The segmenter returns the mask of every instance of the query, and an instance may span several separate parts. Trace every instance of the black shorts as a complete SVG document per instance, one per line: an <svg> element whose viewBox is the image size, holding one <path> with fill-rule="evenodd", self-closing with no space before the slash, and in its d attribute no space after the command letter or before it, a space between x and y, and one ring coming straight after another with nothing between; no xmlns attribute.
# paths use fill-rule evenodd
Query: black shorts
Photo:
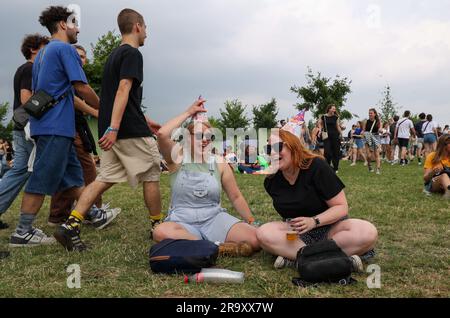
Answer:
<svg viewBox="0 0 450 318"><path fill-rule="evenodd" d="M409 144L409 139L399 138L398 139L398 143L400 148L408 148Z"/></svg>

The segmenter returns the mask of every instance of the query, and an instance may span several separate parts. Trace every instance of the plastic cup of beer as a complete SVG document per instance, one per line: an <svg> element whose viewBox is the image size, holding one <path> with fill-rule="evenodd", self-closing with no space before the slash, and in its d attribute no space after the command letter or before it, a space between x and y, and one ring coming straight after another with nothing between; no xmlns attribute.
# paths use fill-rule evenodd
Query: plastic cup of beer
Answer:
<svg viewBox="0 0 450 318"><path fill-rule="evenodd" d="M291 224L292 219L286 219L287 229L286 235L286 239L289 241L293 241L297 240L298 236L298 234L293 228Z"/></svg>

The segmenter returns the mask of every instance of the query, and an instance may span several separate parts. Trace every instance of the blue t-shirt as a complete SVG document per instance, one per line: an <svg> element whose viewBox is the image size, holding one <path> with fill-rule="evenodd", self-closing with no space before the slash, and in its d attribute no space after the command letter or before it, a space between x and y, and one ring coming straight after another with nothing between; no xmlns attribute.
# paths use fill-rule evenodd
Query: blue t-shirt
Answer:
<svg viewBox="0 0 450 318"><path fill-rule="evenodd" d="M68 90L68 94L62 101L57 104L40 119L30 117L30 124L31 136L48 135L62 136L72 138L76 137L75 136L74 90L72 86L72 82L81 82L88 83L83 69L81 60L75 48L69 44L58 40L53 40L43 49L41 49L35 60L33 67L32 89L36 92L42 89L56 100Z"/></svg>

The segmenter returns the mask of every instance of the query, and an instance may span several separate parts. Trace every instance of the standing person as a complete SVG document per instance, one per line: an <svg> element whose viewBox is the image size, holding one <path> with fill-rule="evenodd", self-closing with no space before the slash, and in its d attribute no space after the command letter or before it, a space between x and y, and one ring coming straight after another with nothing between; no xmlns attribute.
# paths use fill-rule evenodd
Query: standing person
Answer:
<svg viewBox="0 0 450 318"><path fill-rule="evenodd" d="M319 120L318 119L312 131L311 135L311 140L312 144L314 147L314 152L319 154L324 157L324 143L322 139L322 132L321 121Z"/></svg>
<svg viewBox="0 0 450 318"><path fill-rule="evenodd" d="M428 114L426 117L426 122L423 123L422 130L424 138L425 152L424 150L425 156L426 157L432 152L436 151L436 147L438 138L437 126L438 126L433 120L432 114Z"/></svg>
<svg viewBox="0 0 450 318"><path fill-rule="evenodd" d="M334 171L337 173L339 169L340 152L342 131L340 126L340 122L335 105L331 104L326 108L326 114L321 117L321 124L324 129L328 134L328 138L324 140L324 151L325 157L328 163L333 166Z"/></svg>
<svg viewBox="0 0 450 318"><path fill-rule="evenodd" d="M424 165L424 173L425 189L430 192L437 193L444 193L444 198L450 199L450 135L447 134L440 137L438 143L436 151L431 153L427 156L426 161Z"/></svg>
<svg viewBox="0 0 450 318"><path fill-rule="evenodd" d="M390 146L391 144L391 158L390 158L392 165L393 165L399 161L399 153L398 140L395 139L395 132L397 124L399 120L400 119L398 115L395 115L392 120L390 124L390 129L391 141Z"/></svg>
<svg viewBox="0 0 450 318"><path fill-rule="evenodd" d="M91 153L96 153L96 145L87 121L84 116L84 112L98 119L98 109L92 107L76 95L74 100L75 108L75 120L76 134L74 142L78 160L79 160L83 171L83 177L85 186L95 181L97 175L96 170L96 166ZM56 226L65 222L69 216L74 203L74 198L70 196L67 192L59 192L53 196L50 205L50 213L48 223L51 226ZM87 220L90 223L97 229L101 229L107 226L120 212L120 208L110 209L105 206L102 209L102 199L100 195L95 202L93 209L89 212ZM81 45L73 45L80 57L83 67L87 62L86 50Z"/></svg>
<svg viewBox="0 0 450 318"><path fill-rule="evenodd" d="M3 177L0 183L0 216L6 212L19 194L29 177L28 166L29 158L34 146L32 141L28 140L25 135L24 127L28 121L28 116L21 106L32 96L32 70L35 59L40 49L49 42L48 38L39 34L26 35L21 45L21 52L27 61L17 69L14 78L14 100L13 109L15 122L12 134L15 151L14 165ZM0 221L0 229L9 228L6 223Z"/></svg>
<svg viewBox="0 0 450 318"><path fill-rule="evenodd" d="M117 183L128 182L133 187L143 182L144 201L151 217L152 228L162 220L159 183L160 173L160 155L151 129L155 130L159 129L159 125L144 116L141 108L143 73L143 57L138 48L144 45L147 34L145 21L141 14L131 9L123 9L119 14L117 20L122 37L121 45L112 51L106 62L103 75L99 116L99 143L103 151L100 170L99 174L94 182L88 185L78 201L68 220L62 225L58 227L54 235L58 241L69 251L76 250L81 251L86 248L80 237L80 227L86 216L89 209L99 196Z"/></svg>
<svg viewBox="0 0 450 318"><path fill-rule="evenodd" d="M74 104L74 90L91 105L98 105L99 100L93 89L89 86L78 54L71 44L76 43L79 31L75 20L68 20L75 15L65 7L57 6L51 6L42 13L39 19L40 23L48 29L51 35L51 42L39 52L33 65L32 91L44 91L58 102L39 119L30 116L30 125L31 135L36 141L36 155L32 173L25 188L21 209L19 224L10 239L10 246L15 247L30 246L55 243L54 238L46 236L41 230L33 228L33 223L42 205L46 195L53 195L57 192L67 190L75 198L79 197L83 188L83 179L81 166L77 158L73 142L75 135Z"/></svg>
<svg viewBox="0 0 450 318"><path fill-rule="evenodd" d="M380 132L382 124L376 109L372 108L369 111L369 118L366 122L364 131L364 135L366 146L366 152L369 172L374 172L374 171L371 165L372 157L374 157L377 166L376 170L376 174L381 174L381 167L380 148L381 140L379 132Z"/></svg>
<svg viewBox="0 0 450 318"><path fill-rule="evenodd" d="M380 132L381 139L382 155L382 159L388 161L389 161L390 155L390 140L391 138L389 128L389 123L387 122L385 122Z"/></svg>
<svg viewBox="0 0 450 318"><path fill-rule="evenodd" d="M356 150L354 147L353 152L353 163L350 165L354 167L359 156L363 158L364 159L364 163L365 167L367 164L367 160L366 156L363 151L364 147L364 139L363 131L362 126L363 128L363 123L359 120L356 125L356 128L352 136L353 139L356 146Z"/></svg>
<svg viewBox="0 0 450 318"><path fill-rule="evenodd" d="M406 157L409 144L409 140L411 135L416 133L414 127L413 122L409 119L410 115L410 111L404 111L403 119L398 122L395 130L394 139L397 140L401 151L400 158L400 165L404 166L409 163Z"/></svg>
<svg viewBox="0 0 450 318"><path fill-rule="evenodd" d="M422 158L424 155L424 135L422 129L423 126L426 121L426 115L425 113L421 113L420 115L419 113L419 120L416 124L415 122L414 128L416 132L417 140L417 150L416 154L418 159L418 165L422 165Z"/></svg>

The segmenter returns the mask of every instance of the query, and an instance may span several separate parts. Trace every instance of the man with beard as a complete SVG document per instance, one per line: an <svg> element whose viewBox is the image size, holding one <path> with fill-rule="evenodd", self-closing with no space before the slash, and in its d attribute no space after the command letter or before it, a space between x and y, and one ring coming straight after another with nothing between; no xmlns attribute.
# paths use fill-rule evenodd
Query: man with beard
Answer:
<svg viewBox="0 0 450 318"><path fill-rule="evenodd" d="M45 195L54 195L56 192L70 190L73 197L78 198L82 191L84 182L81 166L77 158L73 141L75 136L74 91L90 105L99 106L99 98L87 82L80 58L75 48L71 45L76 43L79 30L73 13L63 6L51 6L41 13L39 22L48 29L51 35L51 41L44 49L40 51L33 66L32 77L32 88L33 92L44 91L55 99L57 103L39 119L30 116L30 124L31 136L36 140L36 155L33 168L33 172L30 177L23 197L19 222L15 232L10 237L10 247L51 244L55 242L54 238L49 237L40 230L33 228L33 223L43 203Z"/></svg>

